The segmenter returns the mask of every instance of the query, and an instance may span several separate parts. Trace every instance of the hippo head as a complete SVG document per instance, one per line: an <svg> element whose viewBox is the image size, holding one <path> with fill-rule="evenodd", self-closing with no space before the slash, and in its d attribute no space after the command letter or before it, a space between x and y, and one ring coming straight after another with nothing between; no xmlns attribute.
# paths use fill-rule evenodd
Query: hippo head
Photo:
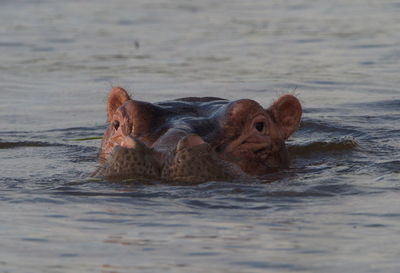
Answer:
<svg viewBox="0 0 400 273"><path fill-rule="evenodd" d="M123 88L113 88L108 98L107 107L108 126L102 141L100 156L100 168L96 171L95 175L125 179L140 177L176 181L200 181L237 179L255 176L261 176L279 169L288 167L289 161L284 141L298 128L303 110L297 98L291 95L283 95L268 108L264 108L255 101L248 99L232 101L211 97L191 97L155 103L149 103L132 99Z"/></svg>

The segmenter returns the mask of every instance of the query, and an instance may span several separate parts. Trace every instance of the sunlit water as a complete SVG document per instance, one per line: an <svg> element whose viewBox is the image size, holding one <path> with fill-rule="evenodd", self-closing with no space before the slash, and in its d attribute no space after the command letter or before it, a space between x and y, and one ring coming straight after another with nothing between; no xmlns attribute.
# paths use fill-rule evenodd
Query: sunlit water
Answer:
<svg viewBox="0 0 400 273"><path fill-rule="evenodd" d="M400 272L400 47L400 2L387 0L363 1L158 1L55 1L1 1L0 21L0 272ZM262 183L209 182L197 185L166 185L156 181L129 184L91 181L86 179L95 168L100 140L78 140L102 135L105 125L105 98L111 86L124 86L139 100L155 101L186 96L218 96L232 99L251 98L267 106L280 95L287 92L297 94L305 107L301 128L288 142L292 162L291 169L271 175Z"/></svg>

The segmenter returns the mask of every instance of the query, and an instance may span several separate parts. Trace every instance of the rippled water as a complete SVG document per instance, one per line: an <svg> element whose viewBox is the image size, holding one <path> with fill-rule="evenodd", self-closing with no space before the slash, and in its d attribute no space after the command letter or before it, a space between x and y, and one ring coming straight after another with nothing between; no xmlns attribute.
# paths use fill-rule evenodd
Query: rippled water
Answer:
<svg viewBox="0 0 400 273"><path fill-rule="evenodd" d="M400 122L400 23L398 19L400 2L388 0L346 1L164 1L68 1L28 0L0 2L0 272L398 272L400 268ZM301 128L288 142L293 168L271 175L262 183L209 182L197 185L166 185L156 181L126 184L87 180L88 175L95 169L100 140L91 138L101 135L105 127L105 99L110 86L125 86L140 100L155 101L186 96L219 96L231 99L252 98L266 106L284 92L296 93L304 105L304 116Z"/></svg>

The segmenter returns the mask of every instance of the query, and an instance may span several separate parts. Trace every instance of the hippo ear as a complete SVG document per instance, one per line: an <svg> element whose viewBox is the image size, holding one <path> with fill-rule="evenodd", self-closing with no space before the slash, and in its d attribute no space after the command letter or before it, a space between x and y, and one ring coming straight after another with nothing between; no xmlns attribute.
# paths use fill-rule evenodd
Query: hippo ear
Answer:
<svg viewBox="0 0 400 273"><path fill-rule="evenodd" d="M268 110L272 113L276 121L282 128L284 136L286 140L290 135L296 131L299 126L302 113L302 109L301 105L299 101L295 96L291 95L284 95L277 100Z"/></svg>
<svg viewBox="0 0 400 273"><path fill-rule="evenodd" d="M107 118L108 122L110 122L113 116L113 115L118 108L127 101L131 99L126 90L122 88L118 87L114 87L111 91L108 97L107 106Z"/></svg>

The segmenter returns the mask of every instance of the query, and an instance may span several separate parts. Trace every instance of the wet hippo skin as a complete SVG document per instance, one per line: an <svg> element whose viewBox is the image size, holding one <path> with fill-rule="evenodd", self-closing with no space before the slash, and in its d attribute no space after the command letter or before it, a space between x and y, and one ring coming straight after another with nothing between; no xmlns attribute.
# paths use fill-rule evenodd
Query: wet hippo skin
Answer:
<svg viewBox="0 0 400 273"><path fill-rule="evenodd" d="M107 113L108 125L101 143L100 166L93 176L115 179L146 178L168 181L197 182L216 180L225 180L246 179L267 174L282 168L287 168L289 164L285 141L299 126L302 110L300 102L295 96L285 95L276 100L269 108L264 108L254 100L242 99L233 101L212 97L189 97L155 103L150 103L132 99L123 88L116 87L111 90L107 103Z"/></svg>

